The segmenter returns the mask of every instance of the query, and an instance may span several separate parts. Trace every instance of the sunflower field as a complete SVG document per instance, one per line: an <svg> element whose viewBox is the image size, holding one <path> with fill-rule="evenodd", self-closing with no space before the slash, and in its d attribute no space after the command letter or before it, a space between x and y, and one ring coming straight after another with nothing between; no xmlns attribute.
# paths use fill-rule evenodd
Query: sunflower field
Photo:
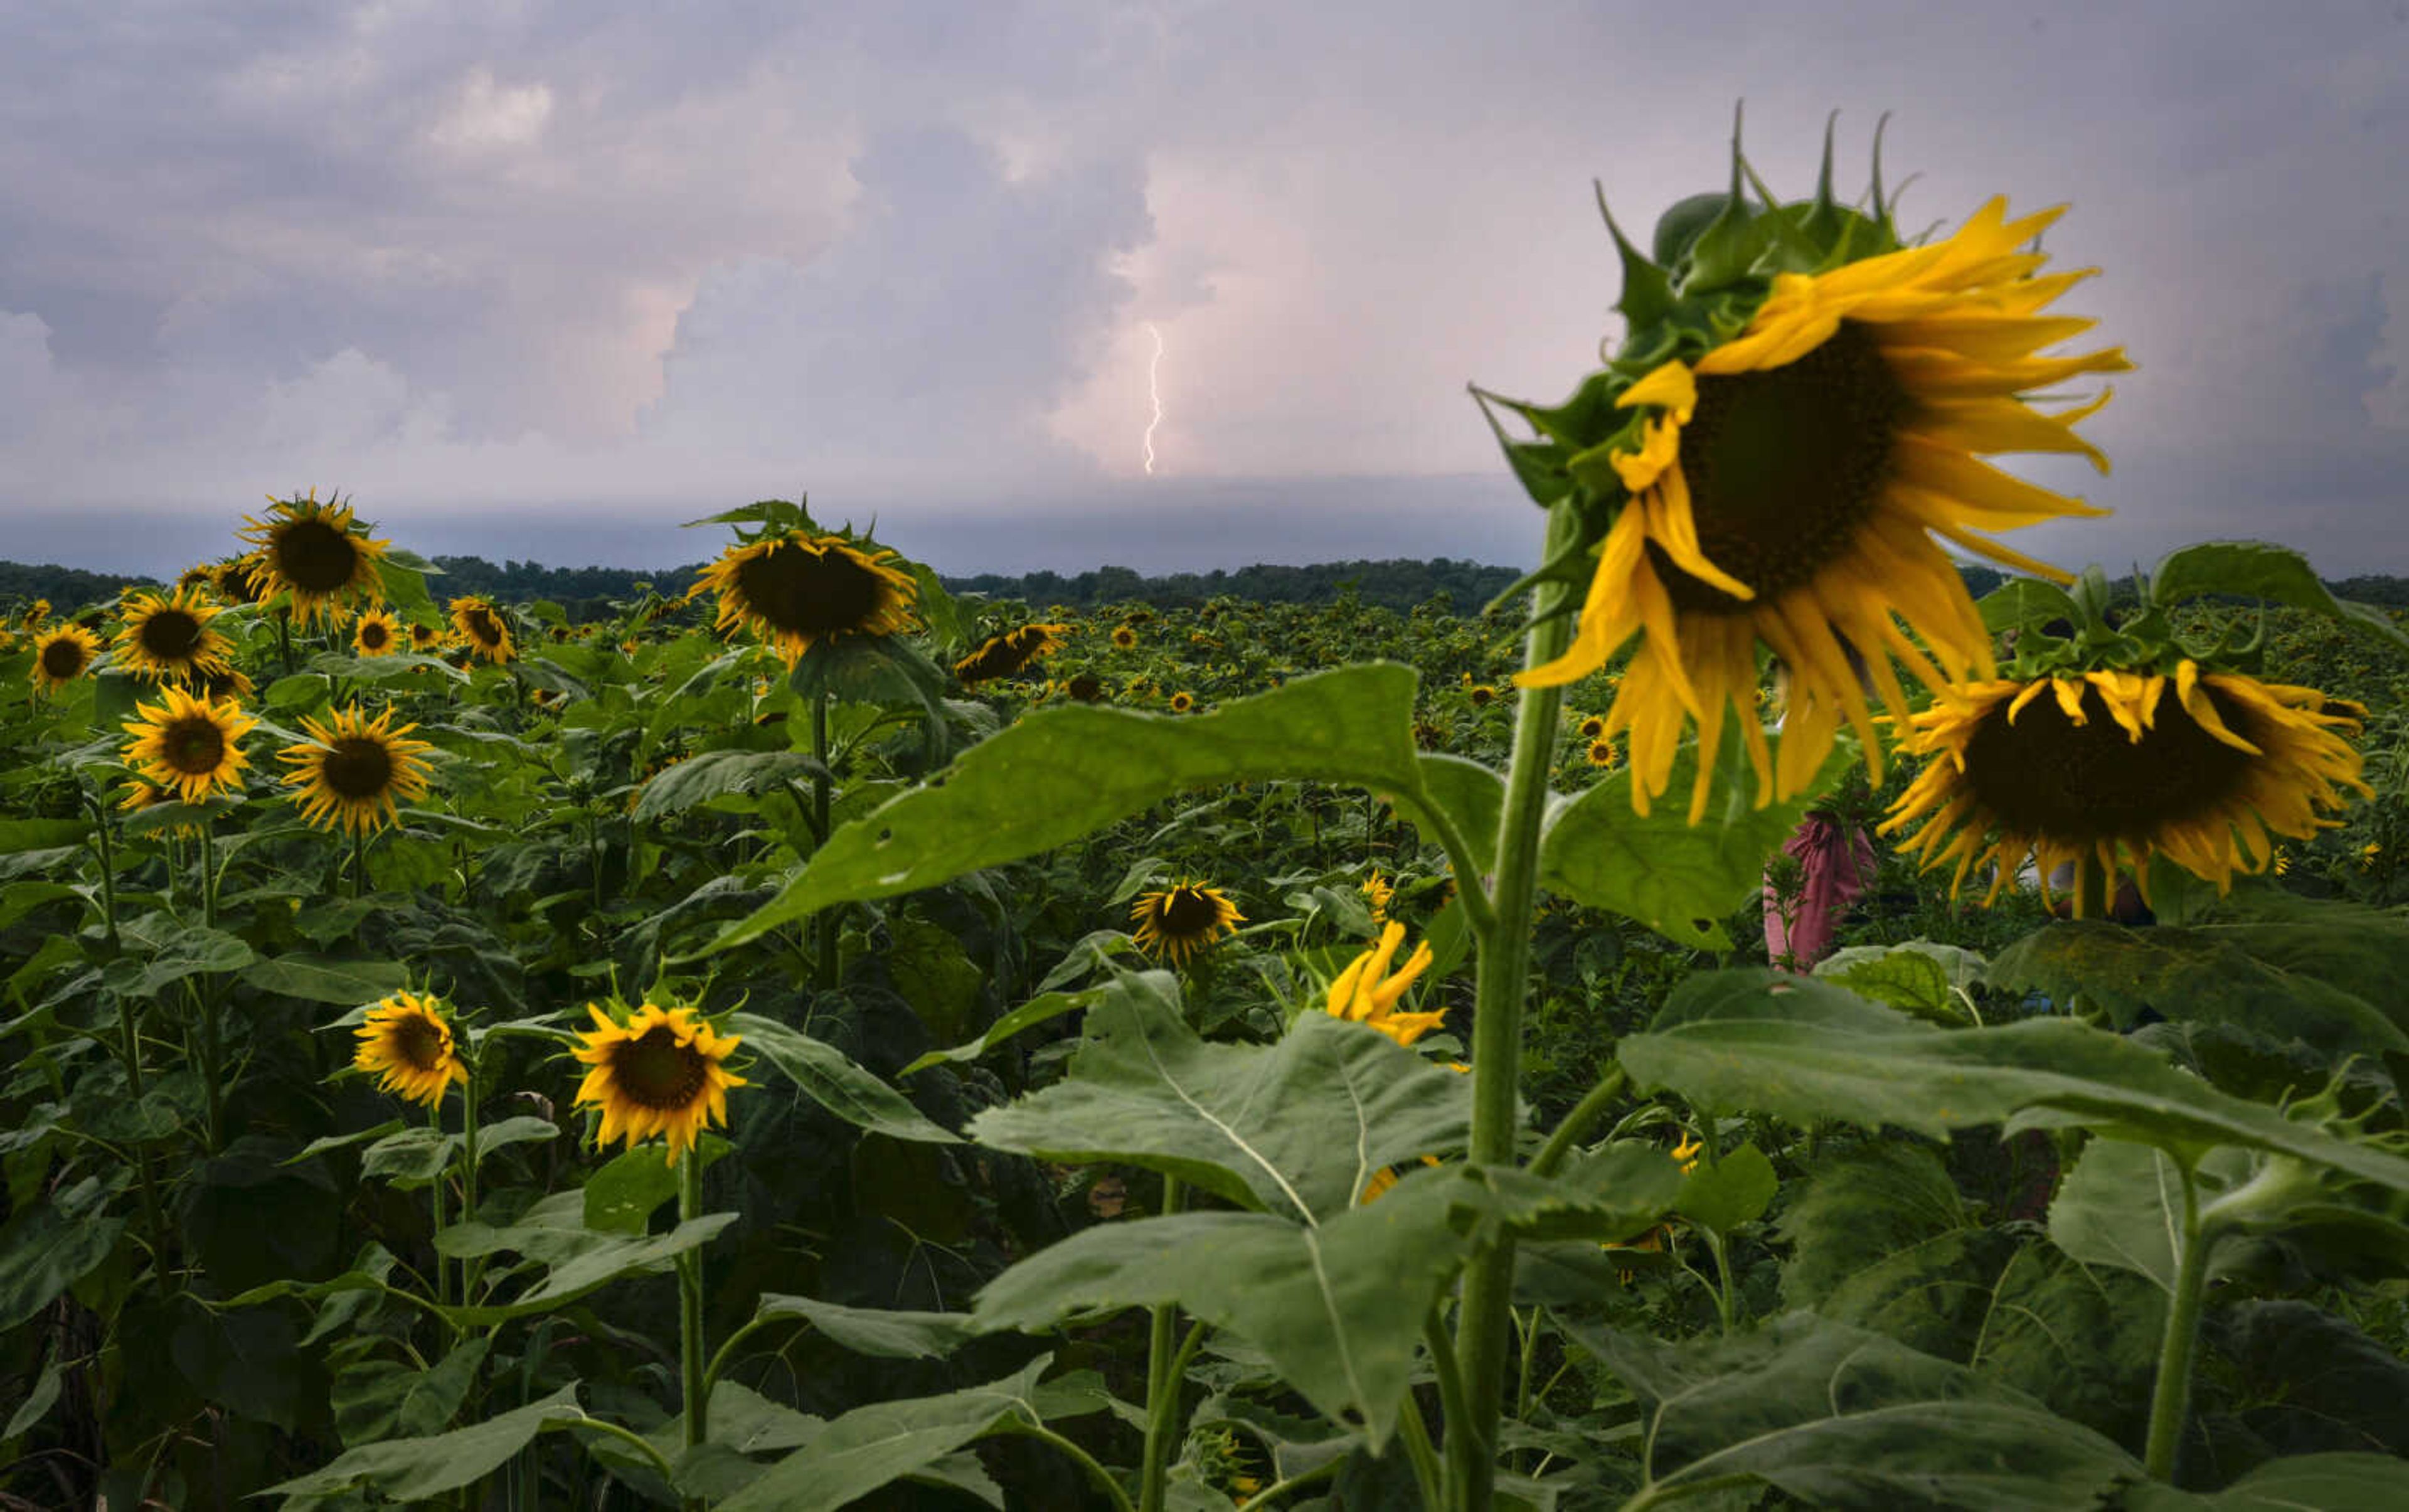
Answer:
<svg viewBox="0 0 2409 1512"><path fill-rule="evenodd" d="M928 566L778 499L713 515L714 562L581 624L556 605L460 595L339 497L285 496L229 533L226 558L93 605L10 605L0 690L0 1508L2397 1508L2409 1485L2409 635L2397 615L2340 600L2285 546L2211 541L2120 583L2016 554L1996 533L2099 511L1993 468L1985 454L2101 454L2075 430L2108 396L2063 387L2133 367L2114 347L2047 356L2090 323L2047 311L2084 274L2043 272L2042 216L1984 207L1947 238L1903 240L1884 202L1777 201L1736 153L1730 188L1673 206L1644 252L1612 223L1627 330L1561 407L1479 396L1534 503L1527 578L1485 612L1210 601L1075 609L950 595ZM1941 542L2020 573L1977 601Z"/></svg>

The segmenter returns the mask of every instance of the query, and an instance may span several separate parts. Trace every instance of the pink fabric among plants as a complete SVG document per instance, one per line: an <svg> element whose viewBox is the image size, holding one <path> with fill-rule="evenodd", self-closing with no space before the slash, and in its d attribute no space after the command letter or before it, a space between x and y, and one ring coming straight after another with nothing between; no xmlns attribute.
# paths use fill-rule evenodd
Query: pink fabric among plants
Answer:
<svg viewBox="0 0 2409 1512"><path fill-rule="evenodd" d="M1870 838L1862 828L1847 831L1824 814L1809 814L1782 849L1800 861L1805 875L1793 917L1785 923L1776 892L1769 880L1765 888L1765 931L1768 958L1778 966L1787 963L1803 972L1829 952L1840 915L1868 887L1875 872L1875 854Z"/></svg>

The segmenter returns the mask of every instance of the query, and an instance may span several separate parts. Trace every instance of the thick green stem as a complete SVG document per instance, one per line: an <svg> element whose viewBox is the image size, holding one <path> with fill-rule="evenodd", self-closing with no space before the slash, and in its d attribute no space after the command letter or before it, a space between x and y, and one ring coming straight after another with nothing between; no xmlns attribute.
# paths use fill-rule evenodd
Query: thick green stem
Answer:
<svg viewBox="0 0 2409 1512"><path fill-rule="evenodd" d="M1525 687L1521 690L1496 850L1493 926L1479 936L1473 1052L1474 1108L1468 1155L1476 1164L1510 1164L1515 1160L1522 1014L1527 983L1539 845L1563 698L1561 686ZM1464 1421L1448 1423L1448 1505L1451 1512L1485 1512L1491 1504L1501 1396L1505 1381L1514 1252L1510 1241L1474 1256L1464 1274L1456 1355L1467 1397ZM1572 620L1562 610L1566 585L1551 581L1534 591L1534 625L1526 639L1526 669L1556 660L1569 642ZM1560 506L1551 514L1549 557L1577 524L1568 507Z"/></svg>
<svg viewBox="0 0 2409 1512"><path fill-rule="evenodd" d="M817 767L813 774L813 828L823 841L829 834L832 797L832 779L827 764L829 756L829 696L824 690L812 695L813 754ZM820 991L832 991L839 986L838 958L840 915L834 908L825 908L814 918L815 943L815 983Z"/></svg>
<svg viewBox="0 0 2409 1512"><path fill-rule="evenodd" d="M445 1226L446 1201L446 1183L439 1178L428 1185L430 1211L430 1246L435 1246ZM435 1247L432 1271L438 1306L448 1309L453 1303L450 1273L440 1249ZM440 1099L427 1108L429 1125L440 1140L442 1130L441 1102Z"/></svg>
<svg viewBox="0 0 2409 1512"><path fill-rule="evenodd" d="M113 852L108 814L97 799L87 792L81 794L94 822L94 838L100 864L103 914L107 942L113 951L120 943L114 877Z"/></svg>
<svg viewBox="0 0 2409 1512"><path fill-rule="evenodd" d="M462 1215L464 1221L474 1221L478 1209L479 1120L478 1116L476 1064L473 1050L467 1062L470 1072L463 1086ZM465 1305L475 1305L483 1261L482 1256L469 1256L462 1261L461 1300Z"/></svg>
<svg viewBox="0 0 2409 1512"><path fill-rule="evenodd" d="M1413 1390L1409 1387L1399 1420L1399 1436L1406 1447L1419 1486L1425 1512L1442 1512L1450 1505L1445 1499L1445 1470L1432 1443L1418 1403L1413 1398Z"/></svg>
<svg viewBox="0 0 2409 1512"><path fill-rule="evenodd" d="M352 895L354 900L364 898L368 891L368 877L366 860L366 831L364 828L355 828L352 834Z"/></svg>
<svg viewBox="0 0 2409 1512"><path fill-rule="evenodd" d="M678 1256L678 1274L681 1300L681 1378L684 1405L683 1444L689 1452L697 1448L708 1439L708 1390L703 1315L704 1291L700 1249L691 1248ZM701 1160L699 1151L688 1150L680 1167L679 1213L682 1225L701 1216Z"/></svg>
<svg viewBox="0 0 2409 1512"><path fill-rule="evenodd" d="M2187 1411L2193 1356L2197 1342L2210 1247L2200 1220L2197 1182L2190 1167L2179 1164L2184 1206L2174 1289L2168 1313L2152 1403L2144 1467L2154 1478L2169 1482L2172 1478Z"/></svg>
<svg viewBox="0 0 2409 1512"><path fill-rule="evenodd" d="M1150 1320L1146 1433L1140 1473L1139 1512L1161 1512L1164 1502L1170 1444L1175 1431L1182 1382L1174 1374L1177 1307L1165 1303L1152 1308ZM1164 1177L1161 1211L1166 1217L1182 1209L1183 1187L1176 1177Z"/></svg>

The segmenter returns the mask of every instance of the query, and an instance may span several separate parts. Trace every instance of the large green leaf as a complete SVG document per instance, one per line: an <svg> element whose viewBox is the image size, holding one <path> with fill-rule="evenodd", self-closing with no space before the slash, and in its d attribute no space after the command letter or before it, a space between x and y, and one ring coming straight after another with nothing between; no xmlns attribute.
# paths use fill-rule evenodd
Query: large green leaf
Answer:
<svg viewBox="0 0 2409 1512"><path fill-rule="evenodd" d="M1708 809L1697 825L1688 823L1690 797L1696 770L1696 747L1684 746L1675 759L1668 787L1644 817L1632 811L1632 770L1621 770L1551 813L1541 843L1541 884L1582 903L1620 913L1677 942L1701 948L1730 949L1721 920L1763 887L1765 860L1795 831L1807 808L1836 780L1854 755L1852 743L1842 741L1808 789L1785 802L1755 806L1753 776L1741 741L1727 732Z"/></svg>
<svg viewBox="0 0 2409 1512"><path fill-rule="evenodd" d="M1051 1358L1042 1355L1011 1376L941 1396L879 1403L854 1409L831 1420L805 1445L721 1504L722 1512L833 1512L887 1483L924 1469L980 1436L1011 1425L1041 1426L1048 1416L1063 1416L1067 1404L1038 1383Z"/></svg>
<svg viewBox="0 0 2409 1512"><path fill-rule="evenodd" d="M241 972L243 981L261 989L308 1001L349 1007L373 1002L408 986L407 970L401 963L390 960L344 958L298 953L255 959Z"/></svg>
<svg viewBox="0 0 2409 1512"><path fill-rule="evenodd" d="M1985 975L1992 984L2014 991L2039 991L2064 1004L2079 992L2128 1028L2148 1012L2171 1019L2235 1024L2270 1034L2279 1042L2298 1038L2329 1054L2409 1048L2409 1033L2377 1006L2312 974L2298 974L2253 956L2237 933L2161 927L2137 930L2108 923L2086 921L2051 924L2000 951ZM2386 996L2402 1017L2409 1017L2409 1001L2399 997L2397 980Z"/></svg>
<svg viewBox="0 0 2409 1512"><path fill-rule="evenodd" d="M2409 1504L2409 1462L2393 1456L2365 1453L2329 1453L2278 1459L2258 1467L2218 1492L2201 1494L2147 1481L2134 1486L2113 1506L2120 1512L2393 1512Z"/></svg>
<svg viewBox="0 0 2409 1512"><path fill-rule="evenodd" d="M261 1494L288 1496L321 1495L369 1487L397 1503L422 1503L477 1481L505 1462L546 1429L580 1421L586 1416L576 1401L577 1388L573 1382L545 1398L469 1427L437 1435L386 1440L352 1448L317 1472L267 1488Z"/></svg>
<svg viewBox="0 0 2409 1512"><path fill-rule="evenodd" d="M660 771L645 783L632 815L639 824L691 807L727 794L756 794L826 770L809 753L792 750L749 751L721 750L703 752Z"/></svg>
<svg viewBox="0 0 2409 1512"><path fill-rule="evenodd" d="M1090 1005L1102 988L1077 992L1046 992L998 1018L974 1040L947 1049L929 1051L905 1066L901 1073L906 1076L933 1065L949 1062L961 1063L975 1060L993 1046L1025 1030Z"/></svg>
<svg viewBox="0 0 2409 1512"><path fill-rule="evenodd" d="M46 1202L17 1215L0 1231L0 1330L7 1330L34 1316L108 1258L125 1224L124 1218L99 1214L64 1215L58 1205Z"/></svg>
<svg viewBox="0 0 2409 1512"><path fill-rule="evenodd" d="M1826 983L1759 968L1698 974L1678 986L1649 1032L1622 1041L1618 1059L1642 1087L1670 1087L1708 1109L1761 1111L1797 1121L1841 1117L1871 1128L1890 1123L1926 1135L2015 1118L2021 1126L2078 1126L2189 1155L2224 1144L2285 1153L2395 1190L2409 1190L2409 1159L2332 1135L2275 1110L2219 1092L2124 1038L2071 1020L2047 1018L1977 1030L1941 1030Z"/></svg>
<svg viewBox="0 0 2409 1512"><path fill-rule="evenodd" d="M970 1130L981 1145L1060 1161L1121 1160L1165 1172L1241 1204L1308 1222L1352 1207L1375 1174L1394 1163L1462 1146L1471 1111L1469 1078L1439 1068L1372 1030L1317 1013L1305 1014L1283 1038L1269 1045L1203 1042L1181 1016L1178 980L1163 972L1123 977L1098 997L1085 1022L1088 1036L1063 1080L1031 1096L978 1115Z"/></svg>
<svg viewBox="0 0 2409 1512"><path fill-rule="evenodd" d="M189 976L239 971L254 962L253 951L241 938L196 924L181 924L165 915L148 915L127 924L123 932L128 943L148 949L150 955L129 954L109 962L103 972L103 983L110 989L132 998L153 997L166 986Z"/></svg>
<svg viewBox="0 0 2409 1512"><path fill-rule="evenodd" d="M1346 1211L1315 1227L1254 1213L1202 1212L1093 1227L1042 1250L989 1282L977 1298L974 1315L983 1327L1040 1330L1087 1311L1174 1303L1262 1351L1288 1384L1334 1421L1362 1428L1376 1453L1393 1428L1427 1314L1471 1246L1450 1218L1463 1178L1450 1169L1417 1173L1371 1203Z"/></svg>
<svg viewBox="0 0 2409 1512"><path fill-rule="evenodd" d="M723 949L832 904L917 890L1068 842L1181 792L1247 781L1305 777L1413 793L1418 784L1411 725L1417 676L1410 667L1371 663L1309 676L1203 716L1177 717L1096 707L1066 706L1031 713L961 756L933 782L901 796L836 832L776 900L724 933L709 949Z"/></svg>
<svg viewBox="0 0 2409 1512"><path fill-rule="evenodd" d="M2155 606L2164 607L2204 595L2239 596L2286 604L2335 618L2409 650L2409 636L2378 607L2334 598L2305 557L2288 548L2257 541L2213 541L2180 548L2160 560L2150 578L2150 596Z"/></svg>
<svg viewBox="0 0 2409 1512"><path fill-rule="evenodd" d="M775 1020L757 1015L741 1013L730 1015L728 1027L739 1033L746 1044L787 1076L804 1095L843 1119L865 1130L909 1141L942 1144L960 1143L956 1136L928 1119L901 1093L833 1046Z"/></svg>
<svg viewBox="0 0 2409 1512"><path fill-rule="evenodd" d="M513 1251L546 1267L542 1279L504 1304L460 1307L453 1315L464 1323L485 1324L554 1309L622 1276L659 1272L683 1252L700 1247L739 1217L733 1213L713 1214L687 1220L661 1236L593 1231L584 1226L584 1195L574 1189L541 1201L516 1224L499 1227L469 1220L445 1229L436 1237L436 1249L446 1258L462 1259Z"/></svg>
<svg viewBox="0 0 2409 1512"><path fill-rule="evenodd" d="M758 1303L756 1318L791 1316L805 1319L819 1332L853 1353L893 1359L935 1359L949 1354L974 1332L972 1317L964 1314L858 1308L802 1296L765 1293Z"/></svg>
<svg viewBox="0 0 2409 1512"><path fill-rule="evenodd" d="M1810 1505L1859 1507L1974 1507L2054 1512L2091 1505L2096 1496L2142 1470L2120 1447L1956 1364L1919 1353L1881 1335L1805 1314L1789 1314L1747 1336L1679 1345L1568 1324L1567 1332L1636 1392L1646 1423L1643 1502L1672 1499L1677 1491L1730 1476L1753 1476Z"/></svg>

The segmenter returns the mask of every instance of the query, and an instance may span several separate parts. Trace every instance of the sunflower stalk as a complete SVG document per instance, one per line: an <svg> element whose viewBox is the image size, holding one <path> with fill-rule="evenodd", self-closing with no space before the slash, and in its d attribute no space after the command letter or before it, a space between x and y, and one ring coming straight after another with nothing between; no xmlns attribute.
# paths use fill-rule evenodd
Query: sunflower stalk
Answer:
<svg viewBox="0 0 2409 1512"><path fill-rule="evenodd" d="M814 759L812 807L814 831L823 843L830 831L832 777L829 769L829 695L824 688L812 695L812 728ZM839 985L837 963L840 920L835 909L823 909L814 919L814 968L815 987L820 991L833 991Z"/></svg>
<svg viewBox="0 0 2409 1512"><path fill-rule="evenodd" d="M1154 1306L1150 1317L1146 1430L1140 1476L1139 1512L1162 1512L1170 1446L1180 1393L1180 1383L1175 1375L1174 1342L1178 1308L1170 1303ZM1161 1214L1168 1217L1182 1210L1184 1193L1176 1177L1164 1177Z"/></svg>
<svg viewBox="0 0 2409 1512"><path fill-rule="evenodd" d="M2197 1178L2191 1165L2178 1161L2183 1202L2182 1222L2176 1256L2176 1274L2154 1388L2144 1459L2146 1471L2157 1480L2171 1482L2187 1413L2193 1359L2199 1333L2210 1245L2201 1226Z"/></svg>
<svg viewBox="0 0 2409 1512"><path fill-rule="evenodd" d="M690 1454L708 1439L708 1376L703 1309L704 1296L700 1248L689 1248L678 1256L677 1264L681 1308L680 1350L682 1396L684 1406L682 1442ZM698 1151L688 1150L679 1168L679 1217L682 1225L700 1217L702 1202L701 1177L703 1162ZM689 1508L700 1508L703 1504L698 1499L688 1499Z"/></svg>
<svg viewBox="0 0 2409 1512"><path fill-rule="evenodd" d="M1561 684L1521 690L1489 899L1493 917L1479 931L1473 1051L1474 1107L1468 1157L1474 1163L1510 1164L1516 1159L1516 1116L1522 1009L1527 987L1540 836L1563 700ZM1505 1389L1514 1249L1509 1240L1474 1256L1464 1274L1455 1347L1466 1412L1447 1425L1445 1505L1462 1512L1483 1512L1491 1505L1502 1392ZM1572 622L1561 610L1569 591L1561 582L1544 581L1534 588L1532 626L1525 640L1525 668L1539 668L1562 656L1570 640ZM1553 556L1580 526L1569 498L1551 509L1546 555ZM1459 878L1460 892L1479 889L1481 878Z"/></svg>

